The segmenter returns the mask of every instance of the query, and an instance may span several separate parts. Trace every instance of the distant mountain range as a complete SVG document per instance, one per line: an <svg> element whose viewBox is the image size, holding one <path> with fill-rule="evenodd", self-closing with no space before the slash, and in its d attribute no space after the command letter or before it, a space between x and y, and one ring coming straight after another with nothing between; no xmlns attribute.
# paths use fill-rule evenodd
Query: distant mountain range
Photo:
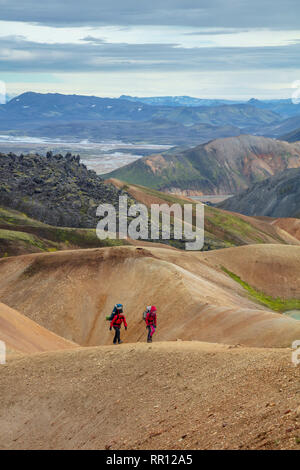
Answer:
<svg viewBox="0 0 300 470"><path fill-rule="evenodd" d="M300 104L294 104L291 99L267 100L259 100L252 98L246 103L260 109L267 109L276 113L280 115L284 118L293 117L291 116L300 115Z"/></svg>
<svg viewBox="0 0 300 470"><path fill-rule="evenodd" d="M128 165L114 171L105 176L111 178L116 178L129 183L139 184L163 191L180 193L189 195L204 194L233 194L247 187L254 182L262 180L285 169L293 167L300 167L300 144L292 144L258 136L242 135L240 136L214 140L208 143L177 153L176 150L142 158Z"/></svg>
<svg viewBox="0 0 300 470"><path fill-rule="evenodd" d="M257 133L259 135L263 135L279 139L280 140L286 140L282 137L291 132L292 132L300 127L300 115L296 115L283 120L261 128Z"/></svg>
<svg viewBox="0 0 300 470"><path fill-rule="evenodd" d="M198 106L214 106L238 104L247 104L260 109L264 109L272 111L280 115L285 118L300 114L300 105L295 105L291 99L265 100L260 100L253 98L247 101L239 100L213 99L204 99L185 96L170 96L148 97L134 97L127 95L121 95L119 99L123 99L136 102L140 102L155 106L159 105L176 107L177 106L197 107Z"/></svg>
<svg viewBox="0 0 300 470"><path fill-rule="evenodd" d="M175 107L180 106L191 107L196 106L218 106L224 104L234 104L243 103L245 102L231 100L221 99L206 99L196 98L188 96L168 96L146 97L134 97L127 95L121 95L120 99L144 103L151 105L158 106L171 106Z"/></svg>
<svg viewBox="0 0 300 470"><path fill-rule="evenodd" d="M95 121L103 120L118 121L144 121L156 119L163 119L187 125L201 123L213 125L229 125L247 127L269 124L280 120L279 116L271 111L257 108L247 104L236 104L226 105L189 107L185 106L155 106L143 103L121 99L102 98L90 96L51 94L43 94L28 92L10 100L7 104L0 106L0 124L2 128L5 123L20 125L25 128L26 124L46 122Z"/></svg>
<svg viewBox="0 0 300 470"><path fill-rule="evenodd" d="M253 184L248 189L233 197L228 199L220 204L219 207L232 211L241 213L246 215L257 216L284 217L291 217L300 218L300 168L295 169L289 169L269 178L264 181Z"/></svg>
<svg viewBox="0 0 300 470"><path fill-rule="evenodd" d="M280 138L300 127L300 105L293 104L291 100L270 100L264 101L253 99L246 102L238 102L227 100L193 98L188 96L144 97L132 97L124 94L119 98L104 98L93 96L53 94L44 94L27 92L15 97L5 104L0 105L0 133L8 133L20 135L57 138L65 138L75 140L88 139L92 141L113 140L121 140L125 142L142 142L192 146L206 142L213 139L244 134L252 134Z"/></svg>
<svg viewBox="0 0 300 470"><path fill-rule="evenodd" d="M83 138L99 141L106 139L113 139L156 142L155 143L183 144L191 145L219 137L224 137L230 135L238 135L242 132L255 133L267 126L274 126L279 125L282 119L279 115L268 109L261 109L248 103L228 104L215 100L205 101L205 105L199 106L191 105L187 99L189 106L183 105L175 106L164 103L155 105L127 99L102 98L91 96L53 94L44 94L28 92L14 98L7 103L0 106L0 133L10 132L29 135L51 137L71 137L75 140Z"/></svg>

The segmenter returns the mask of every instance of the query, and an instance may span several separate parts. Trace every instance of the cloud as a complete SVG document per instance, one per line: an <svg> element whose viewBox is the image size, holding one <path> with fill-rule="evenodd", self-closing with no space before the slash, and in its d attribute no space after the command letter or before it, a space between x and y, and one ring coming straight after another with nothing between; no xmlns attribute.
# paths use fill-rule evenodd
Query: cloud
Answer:
<svg viewBox="0 0 300 470"><path fill-rule="evenodd" d="M259 47L182 47L175 43L165 44L142 44L111 43L88 36L79 44L70 43L62 44L37 43L18 36L1 37L0 46L0 72L92 72L101 71L105 72L140 71L146 72L150 70L163 72L172 71L218 71L282 69L299 69L300 42L281 46Z"/></svg>
<svg viewBox="0 0 300 470"><path fill-rule="evenodd" d="M103 44L107 42L108 41L104 41L106 40L100 38L96 38L92 36L87 36L83 38L82 37L82 42L83 41L94 44Z"/></svg>
<svg viewBox="0 0 300 470"><path fill-rule="evenodd" d="M288 87L289 80L298 79L300 46L298 38L300 6L299 0L200 0L97 0L54 0L47 2L32 0L0 0L1 21L0 42L0 79L7 76L11 83L19 81L24 89L28 87L22 77L30 77L32 88L47 90L47 77L61 77L61 81L70 80L66 86L71 93L77 86L88 93L89 88L108 94L130 90L134 93L170 94L172 88L175 92L215 95L219 86L221 92L249 94L264 89L276 90Z"/></svg>
<svg viewBox="0 0 300 470"><path fill-rule="evenodd" d="M229 28L223 29L219 28L209 29L204 29L200 31L195 31L183 33L186 36L203 36L214 35L212 36L219 35L223 35L234 34L248 32L251 30L248 28L243 28L245 29L239 28Z"/></svg>
<svg viewBox="0 0 300 470"><path fill-rule="evenodd" d="M254 28L263 27L275 29L298 29L300 8L299 0L240 0L163 0L109 0L87 0L83 2L79 0L53 0L49 2L43 2L39 0L26 0L26 4L19 0L0 0L1 20L31 22L55 26L88 25L172 25L201 27L242 28Z"/></svg>

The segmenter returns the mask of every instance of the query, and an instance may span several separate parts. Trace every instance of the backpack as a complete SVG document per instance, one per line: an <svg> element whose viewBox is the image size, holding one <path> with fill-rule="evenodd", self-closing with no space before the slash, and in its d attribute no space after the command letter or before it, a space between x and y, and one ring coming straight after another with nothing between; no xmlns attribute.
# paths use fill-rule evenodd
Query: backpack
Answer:
<svg viewBox="0 0 300 470"><path fill-rule="evenodd" d="M119 314L123 313L123 305L121 304L116 304L114 307L113 311L112 311L111 315L106 317L106 320L111 321L112 321L115 315L119 313Z"/></svg>
<svg viewBox="0 0 300 470"><path fill-rule="evenodd" d="M144 312L143 313L143 319L145 322L147 314L150 313L151 307L152 306L147 306Z"/></svg>
<svg viewBox="0 0 300 470"><path fill-rule="evenodd" d="M155 318L155 313L151 313L151 311L148 318L148 321L152 322L149 324L154 324Z"/></svg>

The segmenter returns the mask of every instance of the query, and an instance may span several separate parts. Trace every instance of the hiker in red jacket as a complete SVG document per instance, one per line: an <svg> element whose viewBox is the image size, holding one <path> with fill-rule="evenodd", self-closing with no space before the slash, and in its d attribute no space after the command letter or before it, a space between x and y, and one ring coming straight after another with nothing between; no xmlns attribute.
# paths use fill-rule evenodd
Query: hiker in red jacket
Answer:
<svg viewBox="0 0 300 470"><path fill-rule="evenodd" d="M113 318L110 324L110 331L112 330L112 326L113 327L115 331L115 335L113 340L113 344L121 344L122 342L120 338L120 331L122 323L124 323L125 330L127 330L127 325L126 320L124 315L120 313L116 313L116 314Z"/></svg>
<svg viewBox="0 0 300 470"><path fill-rule="evenodd" d="M145 321L146 321L146 327L148 330L147 342L150 343L152 342L152 337L155 332L155 331L157 324L157 316L156 314L157 310L155 306L151 306L151 308L149 312L147 313Z"/></svg>

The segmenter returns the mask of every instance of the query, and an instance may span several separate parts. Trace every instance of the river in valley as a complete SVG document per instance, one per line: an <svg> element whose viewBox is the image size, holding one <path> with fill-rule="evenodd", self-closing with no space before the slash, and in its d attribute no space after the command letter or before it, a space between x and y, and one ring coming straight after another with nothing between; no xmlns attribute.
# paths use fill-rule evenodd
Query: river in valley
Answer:
<svg viewBox="0 0 300 470"><path fill-rule="evenodd" d="M64 154L68 152L80 155L82 163L99 174L105 174L132 162L144 156L162 152L169 149L170 145L160 145L142 144L114 141L92 142L88 140L74 141L65 141L58 139L42 138L38 138L26 136L13 136L2 134L0 137L0 152L5 153L12 152L17 154L24 153L38 153L42 155L49 151Z"/></svg>

